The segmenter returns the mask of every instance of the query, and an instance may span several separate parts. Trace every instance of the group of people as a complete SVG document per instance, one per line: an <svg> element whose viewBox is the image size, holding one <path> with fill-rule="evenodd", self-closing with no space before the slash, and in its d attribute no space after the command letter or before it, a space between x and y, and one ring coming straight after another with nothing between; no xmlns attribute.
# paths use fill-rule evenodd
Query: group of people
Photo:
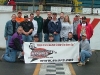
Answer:
<svg viewBox="0 0 100 75"><path fill-rule="evenodd" d="M73 23L71 23L70 18L67 14L66 16L63 12L60 13L60 17L58 19L57 17L57 13L53 13L49 12L47 14L47 19L43 19L40 15L40 11L38 10L36 10L36 15L34 18L34 13L31 13L29 18L28 15L24 15L24 18L22 18L22 12L20 11L18 11L17 16L14 14L12 15L12 19L7 22L5 26L5 31L4 36L6 40L6 50L4 55L2 55L1 60L3 59L9 62L15 62L16 60L18 50L19 51L21 51L23 55L24 53L22 47L23 43L26 42L42 42L43 34L44 32L44 42L60 42L75 41L79 41L80 43L80 63L79 61L78 66L86 65L85 64L85 60L91 56L92 54L90 46L90 38L91 38L93 34L93 29L91 24L87 23L87 19L84 15L81 19L79 14L76 14L74 18Z"/></svg>

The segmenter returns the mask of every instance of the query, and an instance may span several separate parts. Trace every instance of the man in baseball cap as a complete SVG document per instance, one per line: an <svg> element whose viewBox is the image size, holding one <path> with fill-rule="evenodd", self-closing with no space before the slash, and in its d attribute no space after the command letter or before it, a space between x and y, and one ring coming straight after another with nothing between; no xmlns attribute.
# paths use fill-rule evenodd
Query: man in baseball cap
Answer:
<svg viewBox="0 0 100 75"><path fill-rule="evenodd" d="M39 42L39 36L36 34L33 38L33 42Z"/></svg>
<svg viewBox="0 0 100 75"><path fill-rule="evenodd" d="M54 42L54 38L53 34L49 34L49 42Z"/></svg>
<svg viewBox="0 0 100 75"><path fill-rule="evenodd" d="M80 43L80 47L81 49L80 54L80 58L79 56L80 62L76 65L81 66L85 65L85 64L88 58L89 59L91 57L92 53L89 42L86 37L87 36L84 32L84 34L82 34L82 39Z"/></svg>

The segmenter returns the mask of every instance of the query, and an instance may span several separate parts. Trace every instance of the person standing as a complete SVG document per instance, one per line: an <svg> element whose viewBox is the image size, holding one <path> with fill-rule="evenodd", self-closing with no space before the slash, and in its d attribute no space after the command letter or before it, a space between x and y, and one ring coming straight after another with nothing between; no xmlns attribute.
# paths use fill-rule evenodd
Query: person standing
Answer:
<svg viewBox="0 0 100 75"><path fill-rule="evenodd" d="M4 36L6 41L6 53L8 53L9 52L7 48L8 48L9 41L10 41L12 36L16 31L18 27L19 24L16 22L16 15L14 14L12 14L12 19L8 21L7 22L5 26Z"/></svg>
<svg viewBox="0 0 100 75"><path fill-rule="evenodd" d="M31 42L32 40L32 36L31 35L34 29L33 24L32 22L28 21L28 15L24 15L24 21L20 23L20 26L24 27L23 28L23 36L22 37L24 42Z"/></svg>
<svg viewBox="0 0 100 75"><path fill-rule="evenodd" d="M60 14L60 18L57 19L62 23L64 20L64 12L61 12Z"/></svg>
<svg viewBox="0 0 100 75"><path fill-rule="evenodd" d="M84 15L82 18L82 23L78 25L77 29L78 41L81 41L82 34L86 34L88 36L86 37L90 43L90 38L91 38L93 34L93 30L92 25L86 22L86 18L87 19Z"/></svg>
<svg viewBox="0 0 100 75"><path fill-rule="evenodd" d="M34 28L34 31L32 33L32 37L33 37L37 34L38 24L37 26L37 22L38 21L34 20L34 13L31 13L30 16L30 20L33 24Z"/></svg>
<svg viewBox="0 0 100 75"><path fill-rule="evenodd" d="M8 48L9 52L2 55L2 58L0 59L2 62L3 59L8 62L15 62L16 60L18 50L19 51L21 51L23 55L22 45L23 43L22 36L23 28L20 26L19 26L16 33L14 33L9 43L9 47Z"/></svg>
<svg viewBox="0 0 100 75"><path fill-rule="evenodd" d="M53 34L54 36L54 41L59 42L60 40L60 35L61 27L61 23L57 18L57 13L53 13L53 15L52 20L48 23L48 27L49 33Z"/></svg>
<svg viewBox="0 0 100 75"><path fill-rule="evenodd" d="M40 15L40 11L38 10L36 10L36 17L35 15L34 20L36 20L38 25L37 35L39 36L39 41L42 42L42 35L43 23L43 19Z"/></svg>
<svg viewBox="0 0 100 75"><path fill-rule="evenodd" d="M61 32L60 33L61 41L65 41L68 37L68 33L71 32L73 33L73 25L71 23L68 15L67 14L64 18L64 20L61 25L62 25Z"/></svg>
<svg viewBox="0 0 100 75"><path fill-rule="evenodd" d="M17 15L16 20L19 24L24 21L24 18L22 18L22 12L20 11L18 11Z"/></svg>
<svg viewBox="0 0 100 75"><path fill-rule="evenodd" d="M48 16L46 20L44 22L43 29L44 37L44 41L47 42L48 40L49 33L48 28L48 24L49 22L52 18L52 13L50 12L48 12Z"/></svg>
<svg viewBox="0 0 100 75"><path fill-rule="evenodd" d="M80 62L76 65L81 66L85 65L85 61L89 58L91 57L92 53L89 42L88 41L86 38L88 36L86 34L82 34L82 39L80 43L81 52L80 53Z"/></svg>
<svg viewBox="0 0 100 75"><path fill-rule="evenodd" d="M80 16L79 14L76 14L73 22L73 38L77 41L78 41L77 32L77 26L81 23Z"/></svg>

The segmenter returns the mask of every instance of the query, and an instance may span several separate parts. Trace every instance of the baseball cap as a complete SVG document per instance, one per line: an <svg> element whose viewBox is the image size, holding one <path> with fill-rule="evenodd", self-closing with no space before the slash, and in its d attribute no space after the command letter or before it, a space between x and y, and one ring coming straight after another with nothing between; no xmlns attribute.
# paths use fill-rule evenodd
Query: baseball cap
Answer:
<svg viewBox="0 0 100 75"><path fill-rule="evenodd" d="M37 33L34 37L34 38L38 38L38 37Z"/></svg>
<svg viewBox="0 0 100 75"><path fill-rule="evenodd" d="M82 18L83 19L85 19L83 20L87 19L84 15Z"/></svg>
<svg viewBox="0 0 100 75"><path fill-rule="evenodd" d="M18 11L18 14L22 14L22 12L20 11Z"/></svg>
<svg viewBox="0 0 100 75"><path fill-rule="evenodd" d="M84 33L84 34L81 35L87 37L85 36L88 36Z"/></svg>
<svg viewBox="0 0 100 75"><path fill-rule="evenodd" d="M81 15L77 14L76 13L75 17L79 17Z"/></svg>
<svg viewBox="0 0 100 75"><path fill-rule="evenodd" d="M49 37L53 37L53 34L49 34Z"/></svg>
<svg viewBox="0 0 100 75"><path fill-rule="evenodd" d="M28 15L24 15L24 18L28 18Z"/></svg>

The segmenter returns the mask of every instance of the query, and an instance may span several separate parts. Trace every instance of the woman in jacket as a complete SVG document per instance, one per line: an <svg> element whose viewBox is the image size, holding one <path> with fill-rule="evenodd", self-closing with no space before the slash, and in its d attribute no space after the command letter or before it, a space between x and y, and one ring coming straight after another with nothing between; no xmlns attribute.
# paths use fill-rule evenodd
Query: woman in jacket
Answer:
<svg viewBox="0 0 100 75"><path fill-rule="evenodd" d="M66 41L68 37L68 33L71 32L73 32L73 25L71 23L68 15L67 14L64 18L64 20L61 25L62 25L61 32L60 33L61 41Z"/></svg>

